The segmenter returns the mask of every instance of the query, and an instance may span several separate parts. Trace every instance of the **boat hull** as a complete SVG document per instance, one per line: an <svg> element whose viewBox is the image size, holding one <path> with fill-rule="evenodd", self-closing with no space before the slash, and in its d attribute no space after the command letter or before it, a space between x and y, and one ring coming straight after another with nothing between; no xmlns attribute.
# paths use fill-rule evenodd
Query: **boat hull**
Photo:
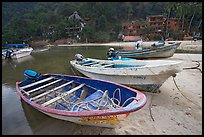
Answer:
<svg viewBox="0 0 204 137"><path fill-rule="evenodd" d="M14 59L23 58L21 57L29 56L33 50L33 48L29 47L31 48L18 49L20 50L15 51L11 54L11 58ZM2 59L5 59L6 57L6 51L4 55L2 52Z"/></svg>
<svg viewBox="0 0 204 137"><path fill-rule="evenodd" d="M155 60L151 61L150 60L144 61L139 60L123 61L118 60L116 61L112 61L102 60L102 62L108 62L126 65L136 64L141 64L141 67L138 65L138 67L132 68L104 68L90 67L77 64L76 61L70 61L71 65L81 73L86 76L92 78L106 80L126 85L135 87L139 90L150 92L157 92L158 90L165 81L170 77L181 71L182 71L182 64L181 66L182 61L174 61L176 62L170 61ZM155 63L154 66L151 66L152 63ZM100 60L94 59L98 62ZM143 64L144 66L143 68L142 66Z"/></svg>
<svg viewBox="0 0 204 137"><path fill-rule="evenodd" d="M28 48L26 49L22 49L18 51L16 51L12 57L13 58L15 59L24 57L30 55L33 50L33 48Z"/></svg>
<svg viewBox="0 0 204 137"><path fill-rule="evenodd" d="M122 57L135 58L141 59L144 58L165 58L173 56L173 55L180 44L181 43L177 43L177 44L166 46L164 46L156 48L148 49L149 50L145 49L140 51L136 50L130 51L123 52L125 51L118 51L117 55Z"/></svg>
<svg viewBox="0 0 204 137"><path fill-rule="evenodd" d="M171 75L169 74L153 75L105 75L93 73L88 72L83 70L77 69L79 72L86 76L91 78L107 80L122 84L134 87L138 89L139 90L150 92L157 92L158 90L161 86Z"/></svg>
<svg viewBox="0 0 204 137"><path fill-rule="evenodd" d="M58 119L67 121L75 123L82 125L94 126L101 127L115 128L120 122L124 120L128 117L129 113L117 115L113 115L99 116L94 116L78 117L69 117L61 115L57 115L55 114L45 112L41 110L38 110L45 114L51 117Z"/></svg>

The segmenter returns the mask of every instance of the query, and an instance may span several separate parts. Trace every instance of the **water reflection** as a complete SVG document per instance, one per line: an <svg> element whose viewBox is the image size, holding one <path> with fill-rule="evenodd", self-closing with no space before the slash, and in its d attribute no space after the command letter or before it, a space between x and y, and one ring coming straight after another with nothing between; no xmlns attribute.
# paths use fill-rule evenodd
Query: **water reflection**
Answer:
<svg viewBox="0 0 204 137"><path fill-rule="evenodd" d="M7 64L14 66L12 67L16 67L16 66L21 64L22 63L30 60L30 61L34 60L34 57L30 55L20 58L16 59L8 59L2 60L2 65L5 66Z"/></svg>

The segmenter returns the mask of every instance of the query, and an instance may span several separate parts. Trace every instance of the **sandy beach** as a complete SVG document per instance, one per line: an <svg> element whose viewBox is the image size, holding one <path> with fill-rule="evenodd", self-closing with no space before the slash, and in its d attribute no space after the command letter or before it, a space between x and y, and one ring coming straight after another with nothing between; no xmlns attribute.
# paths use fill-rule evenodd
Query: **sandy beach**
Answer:
<svg viewBox="0 0 204 137"><path fill-rule="evenodd" d="M150 93L144 92L147 97L147 104L140 110L136 112L131 113L129 117L121 123L118 127L114 129L102 128L98 127L80 126L75 130L74 130L72 134L87 135L164 135L202 135L202 54L179 54L175 53L174 56L168 59L181 59L184 61L183 66L183 70L174 77L170 77L160 88L160 93ZM202 41L198 41L194 42L190 41L182 41L182 42L179 48L185 50L189 51L193 51L197 50L202 52ZM106 46L115 45L112 43ZM133 43L129 43L129 47L130 45Z"/></svg>
<svg viewBox="0 0 204 137"><path fill-rule="evenodd" d="M202 70L202 54L175 54L172 58L179 58L184 60L183 68L189 68L197 66L197 60L200 64L199 69L184 69L182 72L178 73L176 77L171 77L164 83L160 89L161 93L144 93L147 97L147 104L143 108L138 111L131 113L129 117L120 123L117 127L113 129L97 127L85 126L80 125L74 128L70 134L75 135L202 135L202 74L200 70Z"/></svg>

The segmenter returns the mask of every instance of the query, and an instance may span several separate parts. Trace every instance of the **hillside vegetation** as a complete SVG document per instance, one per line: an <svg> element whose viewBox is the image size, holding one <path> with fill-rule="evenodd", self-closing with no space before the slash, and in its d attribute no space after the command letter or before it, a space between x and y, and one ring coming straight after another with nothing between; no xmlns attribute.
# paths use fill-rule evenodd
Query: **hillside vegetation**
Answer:
<svg viewBox="0 0 204 137"><path fill-rule="evenodd" d="M22 43L23 41L28 42L39 40L54 42L61 39L74 39L78 42L106 42L117 41L118 35L121 31L121 23L129 21L138 20L144 21L146 18L146 16L153 15L163 15L167 17L177 17L181 19L185 22L186 28L189 28L191 30L195 30L198 26L202 24L202 8L201 10L202 3L194 2L177 2L179 3L171 2L2 2L2 44L9 43ZM80 26L80 21L74 20L70 20L70 16L77 11L79 16L84 19L86 23L79 35L69 35L66 28ZM192 8L192 6L197 6L197 8Z"/></svg>

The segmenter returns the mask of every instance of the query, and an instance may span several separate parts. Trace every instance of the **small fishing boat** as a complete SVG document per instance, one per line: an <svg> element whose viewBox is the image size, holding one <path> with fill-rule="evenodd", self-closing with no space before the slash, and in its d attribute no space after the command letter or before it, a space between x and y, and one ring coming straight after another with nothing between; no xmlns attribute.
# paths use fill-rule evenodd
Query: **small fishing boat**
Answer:
<svg viewBox="0 0 204 137"><path fill-rule="evenodd" d="M85 58L81 59L77 58L75 60L71 60L70 63L72 66L82 74L88 77L98 79L107 80L134 87L142 91L155 92L159 91L159 87L171 76L175 76L178 72L182 71L182 60L132 60L132 59L124 61L125 60L104 60L89 58Z"/></svg>
<svg viewBox="0 0 204 137"><path fill-rule="evenodd" d="M72 122L84 125L107 127L113 128L127 117L130 113L138 110L142 108L146 103L146 96L139 91L126 86L111 82L102 80L99 80L76 76L57 74L44 74L42 75L34 71L30 70L25 70L24 75L26 76L24 80L20 82L16 82L16 88L21 99L36 109L43 113L55 118Z"/></svg>
<svg viewBox="0 0 204 137"><path fill-rule="evenodd" d="M26 56L30 55L33 50L33 49L31 46L30 48L28 44L6 44L3 46L2 53L2 59L10 58L15 59L21 58Z"/></svg>
<svg viewBox="0 0 204 137"><path fill-rule="evenodd" d="M114 48L110 48L107 54L110 56L108 57L114 56L118 56L132 58L140 59L151 58L165 58L173 56L174 53L181 43L182 42L174 42L172 43L165 43L167 44L159 43L153 43L152 46L151 46L147 48L132 50L115 50ZM114 50L111 50L112 49Z"/></svg>

